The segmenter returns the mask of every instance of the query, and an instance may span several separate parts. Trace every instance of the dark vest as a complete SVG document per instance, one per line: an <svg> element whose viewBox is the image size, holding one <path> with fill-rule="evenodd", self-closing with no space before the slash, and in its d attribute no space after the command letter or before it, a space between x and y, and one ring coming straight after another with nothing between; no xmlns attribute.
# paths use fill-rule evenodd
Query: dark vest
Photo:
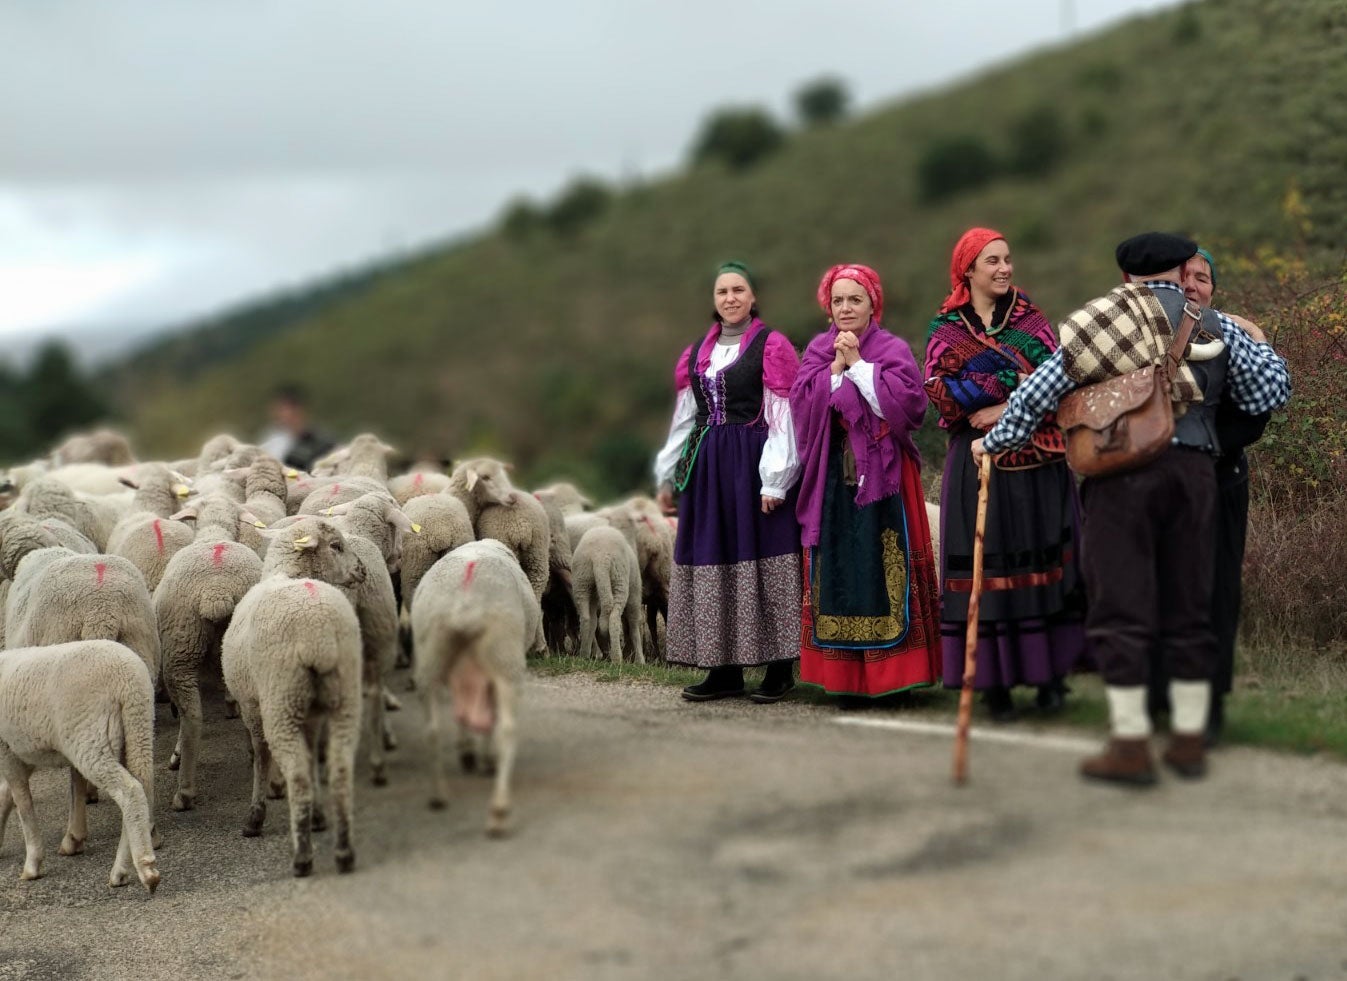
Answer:
<svg viewBox="0 0 1347 981"><path fill-rule="evenodd" d="M688 355L687 367L697 408L696 425L700 427L729 424L742 425L761 420L763 404L763 356L770 329L763 327L746 347L742 347L738 358L713 378L709 379L697 372L697 362L702 342L694 343ZM709 390L713 385L718 392L713 412Z"/></svg>
<svg viewBox="0 0 1347 981"><path fill-rule="evenodd" d="M1220 442L1217 431L1216 414L1225 387L1229 356L1228 347L1215 358L1205 361L1187 361L1203 394L1202 403L1188 403L1187 411L1176 420L1174 444L1219 456ZM1154 294L1168 317L1172 327L1176 329L1181 322L1185 299L1181 292L1158 288ZM1215 312L1204 307L1200 327L1213 336L1223 339L1224 333Z"/></svg>

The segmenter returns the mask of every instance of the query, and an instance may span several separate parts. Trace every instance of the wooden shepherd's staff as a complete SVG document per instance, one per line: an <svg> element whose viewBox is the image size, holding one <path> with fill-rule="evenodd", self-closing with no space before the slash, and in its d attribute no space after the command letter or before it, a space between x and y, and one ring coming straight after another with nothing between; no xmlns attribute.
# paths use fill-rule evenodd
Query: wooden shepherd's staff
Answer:
<svg viewBox="0 0 1347 981"><path fill-rule="evenodd" d="M973 688L976 669L976 651L978 636L980 596L983 584L984 540L992 462L990 454L983 454L979 470L979 489L976 516L973 563L973 580L968 603L963 680L958 711L953 770L953 779L956 785L963 785L967 779L968 742L973 700Z"/></svg>

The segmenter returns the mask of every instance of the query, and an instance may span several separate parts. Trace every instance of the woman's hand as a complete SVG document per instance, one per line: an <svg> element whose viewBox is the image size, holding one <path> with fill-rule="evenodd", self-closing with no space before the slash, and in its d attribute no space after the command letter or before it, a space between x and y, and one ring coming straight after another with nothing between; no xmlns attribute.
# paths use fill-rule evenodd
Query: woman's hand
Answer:
<svg viewBox="0 0 1347 981"><path fill-rule="evenodd" d="M982 437L973 441L970 447L974 463L980 467L983 458L987 455Z"/></svg>
<svg viewBox="0 0 1347 981"><path fill-rule="evenodd" d="M782 499L764 495L761 498L761 509L764 514L770 514L782 503Z"/></svg>
<svg viewBox="0 0 1347 981"><path fill-rule="evenodd" d="M840 375L846 370L846 363L845 358L842 352L838 350L830 369L832 375Z"/></svg>
<svg viewBox="0 0 1347 981"><path fill-rule="evenodd" d="M982 408L971 414L968 418L969 423L975 428L984 432L992 428L999 420L1006 407L1006 403L1001 403L996 405Z"/></svg>
<svg viewBox="0 0 1347 981"><path fill-rule="evenodd" d="M670 484L665 483L659 487L656 497L656 501L663 514L668 515L672 515L676 513L673 488Z"/></svg>
<svg viewBox="0 0 1347 981"><path fill-rule="evenodd" d="M855 334L847 331L839 331L834 343L835 349L844 360L846 366L852 366L860 360L859 349L859 342Z"/></svg>
<svg viewBox="0 0 1347 981"><path fill-rule="evenodd" d="M1253 322L1241 316L1235 315L1227 315L1256 342L1263 343L1267 343L1267 338L1264 332Z"/></svg>

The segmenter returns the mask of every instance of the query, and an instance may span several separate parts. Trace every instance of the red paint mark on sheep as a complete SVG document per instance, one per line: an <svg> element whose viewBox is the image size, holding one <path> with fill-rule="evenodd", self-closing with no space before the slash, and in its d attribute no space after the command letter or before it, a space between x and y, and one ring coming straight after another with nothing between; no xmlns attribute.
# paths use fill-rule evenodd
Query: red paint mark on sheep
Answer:
<svg viewBox="0 0 1347 981"><path fill-rule="evenodd" d="M471 584L475 576L475 568L477 563L474 559L467 564L462 585L466 588Z"/></svg>
<svg viewBox="0 0 1347 981"><path fill-rule="evenodd" d="M220 543L215 545L212 551L212 561L214 566L219 567L223 565L223 557L228 547L227 543Z"/></svg>
<svg viewBox="0 0 1347 981"><path fill-rule="evenodd" d="M414 475L413 482L414 488L419 489L423 486L424 480L424 473L419 472Z"/></svg>
<svg viewBox="0 0 1347 981"><path fill-rule="evenodd" d="M334 497L339 495L342 486L338 483L331 486L329 493L329 497Z"/></svg>
<svg viewBox="0 0 1347 981"><path fill-rule="evenodd" d="M317 599L317 591L315 583L309 580L305 580L304 585L309 594L313 598Z"/></svg>
<svg viewBox="0 0 1347 981"><path fill-rule="evenodd" d="M95 565L96 579L96 586L101 587L104 581L106 569L106 563L98 563Z"/></svg>
<svg viewBox="0 0 1347 981"><path fill-rule="evenodd" d="M161 523L161 519L155 519L153 523L153 527L156 539L158 553L162 555L165 549L164 538Z"/></svg>

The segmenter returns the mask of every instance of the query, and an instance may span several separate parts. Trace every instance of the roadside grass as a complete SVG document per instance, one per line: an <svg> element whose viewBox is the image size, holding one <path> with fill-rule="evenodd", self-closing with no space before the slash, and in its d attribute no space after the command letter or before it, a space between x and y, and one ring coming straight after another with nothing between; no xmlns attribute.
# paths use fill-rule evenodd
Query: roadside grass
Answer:
<svg viewBox="0 0 1347 981"><path fill-rule="evenodd" d="M1235 691L1226 701L1225 744L1246 745L1299 754L1327 753L1347 762L1347 654L1307 650L1296 646L1264 646L1239 651ZM620 664L559 655L530 661L530 672L541 677L581 674L600 682L680 688L700 680L704 672L662 664ZM1022 712L1020 724L1035 728L1091 730L1103 738L1107 730L1107 710L1103 684L1096 674L1079 674L1067 680L1071 691L1062 714L1046 718L1033 710L1031 690L1021 688L1015 695ZM953 722L957 711L958 691L929 689L914 692L910 703L899 708L892 699L878 699L870 711L902 713L915 718ZM789 699L819 706L836 706L836 699L816 689L800 685ZM974 725L988 724L980 703L975 704ZM756 680L750 672L749 685Z"/></svg>

